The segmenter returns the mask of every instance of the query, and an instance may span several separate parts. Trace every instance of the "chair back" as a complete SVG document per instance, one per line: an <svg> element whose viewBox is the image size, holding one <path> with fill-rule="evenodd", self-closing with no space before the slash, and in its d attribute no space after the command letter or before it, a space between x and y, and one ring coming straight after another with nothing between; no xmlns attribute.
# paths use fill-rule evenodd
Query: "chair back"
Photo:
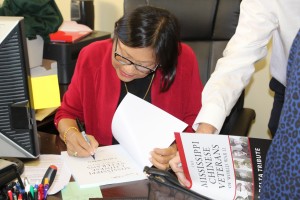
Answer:
<svg viewBox="0 0 300 200"><path fill-rule="evenodd" d="M165 0L124 0L124 13L128 12L140 6L149 5L166 9L176 16L179 22L181 29L181 40L189 45L194 51L198 61L202 82L205 84L214 70L218 59L222 57L222 53L229 40L235 32L238 21L241 0Z"/></svg>

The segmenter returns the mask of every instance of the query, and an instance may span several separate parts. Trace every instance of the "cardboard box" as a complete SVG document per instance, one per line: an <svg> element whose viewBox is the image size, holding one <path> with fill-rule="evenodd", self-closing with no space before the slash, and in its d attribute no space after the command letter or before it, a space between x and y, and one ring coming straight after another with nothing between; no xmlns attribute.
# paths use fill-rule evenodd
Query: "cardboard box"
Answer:
<svg viewBox="0 0 300 200"><path fill-rule="evenodd" d="M30 40L27 38L26 37L27 43L28 54L29 60L29 64L30 68L31 68L43 65L42 64L43 58L43 53L44 41L42 37L38 35L37 34L37 38L32 40Z"/></svg>
<svg viewBox="0 0 300 200"><path fill-rule="evenodd" d="M34 109L38 109L51 108L60 106L61 101L60 100L60 93L57 72L57 61L43 59L43 63L42 66L34 67L30 69L30 85L31 89L30 93L31 97L31 102L32 106Z"/></svg>

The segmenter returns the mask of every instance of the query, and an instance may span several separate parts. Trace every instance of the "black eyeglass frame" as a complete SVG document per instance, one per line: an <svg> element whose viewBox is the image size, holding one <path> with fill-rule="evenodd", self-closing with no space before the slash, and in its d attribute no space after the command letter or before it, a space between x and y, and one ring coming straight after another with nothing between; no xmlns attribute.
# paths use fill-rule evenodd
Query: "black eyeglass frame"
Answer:
<svg viewBox="0 0 300 200"><path fill-rule="evenodd" d="M123 65L133 65L137 71L147 74L149 74L155 72L156 70L160 65L161 64L158 64L152 69L148 67L132 62L131 60L123 56L117 52L117 47L118 39L117 37L115 44L115 46L114 57L116 61ZM116 56L118 56L124 59L129 62L128 64L124 63L123 63L116 58ZM142 71L137 67L139 67L149 70L149 72Z"/></svg>

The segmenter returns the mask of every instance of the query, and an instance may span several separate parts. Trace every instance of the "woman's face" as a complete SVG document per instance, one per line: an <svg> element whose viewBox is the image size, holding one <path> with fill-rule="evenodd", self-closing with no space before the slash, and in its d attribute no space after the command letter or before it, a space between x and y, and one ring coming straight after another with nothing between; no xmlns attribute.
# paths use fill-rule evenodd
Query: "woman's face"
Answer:
<svg viewBox="0 0 300 200"><path fill-rule="evenodd" d="M114 41L114 46L112 54L112 64L116 71L117 75L121 81L129 82L135 79L143 78L153 71L157 68L154 51L151 47L141 48L134 48L126 46L118 39Z"/></svg>

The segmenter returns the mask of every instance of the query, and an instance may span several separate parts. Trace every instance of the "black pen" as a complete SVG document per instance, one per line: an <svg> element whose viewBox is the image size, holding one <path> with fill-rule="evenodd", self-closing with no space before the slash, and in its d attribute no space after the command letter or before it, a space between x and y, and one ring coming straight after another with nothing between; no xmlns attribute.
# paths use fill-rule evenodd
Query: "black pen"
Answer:
<svg viewBox="0 0 300 200"><path fill-rule="evenodd" d="M78 118L76 118L76 122L79 129L86 142L91 146L89 138L87 136L82 124L81 123ZM93 155L91 155L93 158L95 161L95 156Z"/></svg>

